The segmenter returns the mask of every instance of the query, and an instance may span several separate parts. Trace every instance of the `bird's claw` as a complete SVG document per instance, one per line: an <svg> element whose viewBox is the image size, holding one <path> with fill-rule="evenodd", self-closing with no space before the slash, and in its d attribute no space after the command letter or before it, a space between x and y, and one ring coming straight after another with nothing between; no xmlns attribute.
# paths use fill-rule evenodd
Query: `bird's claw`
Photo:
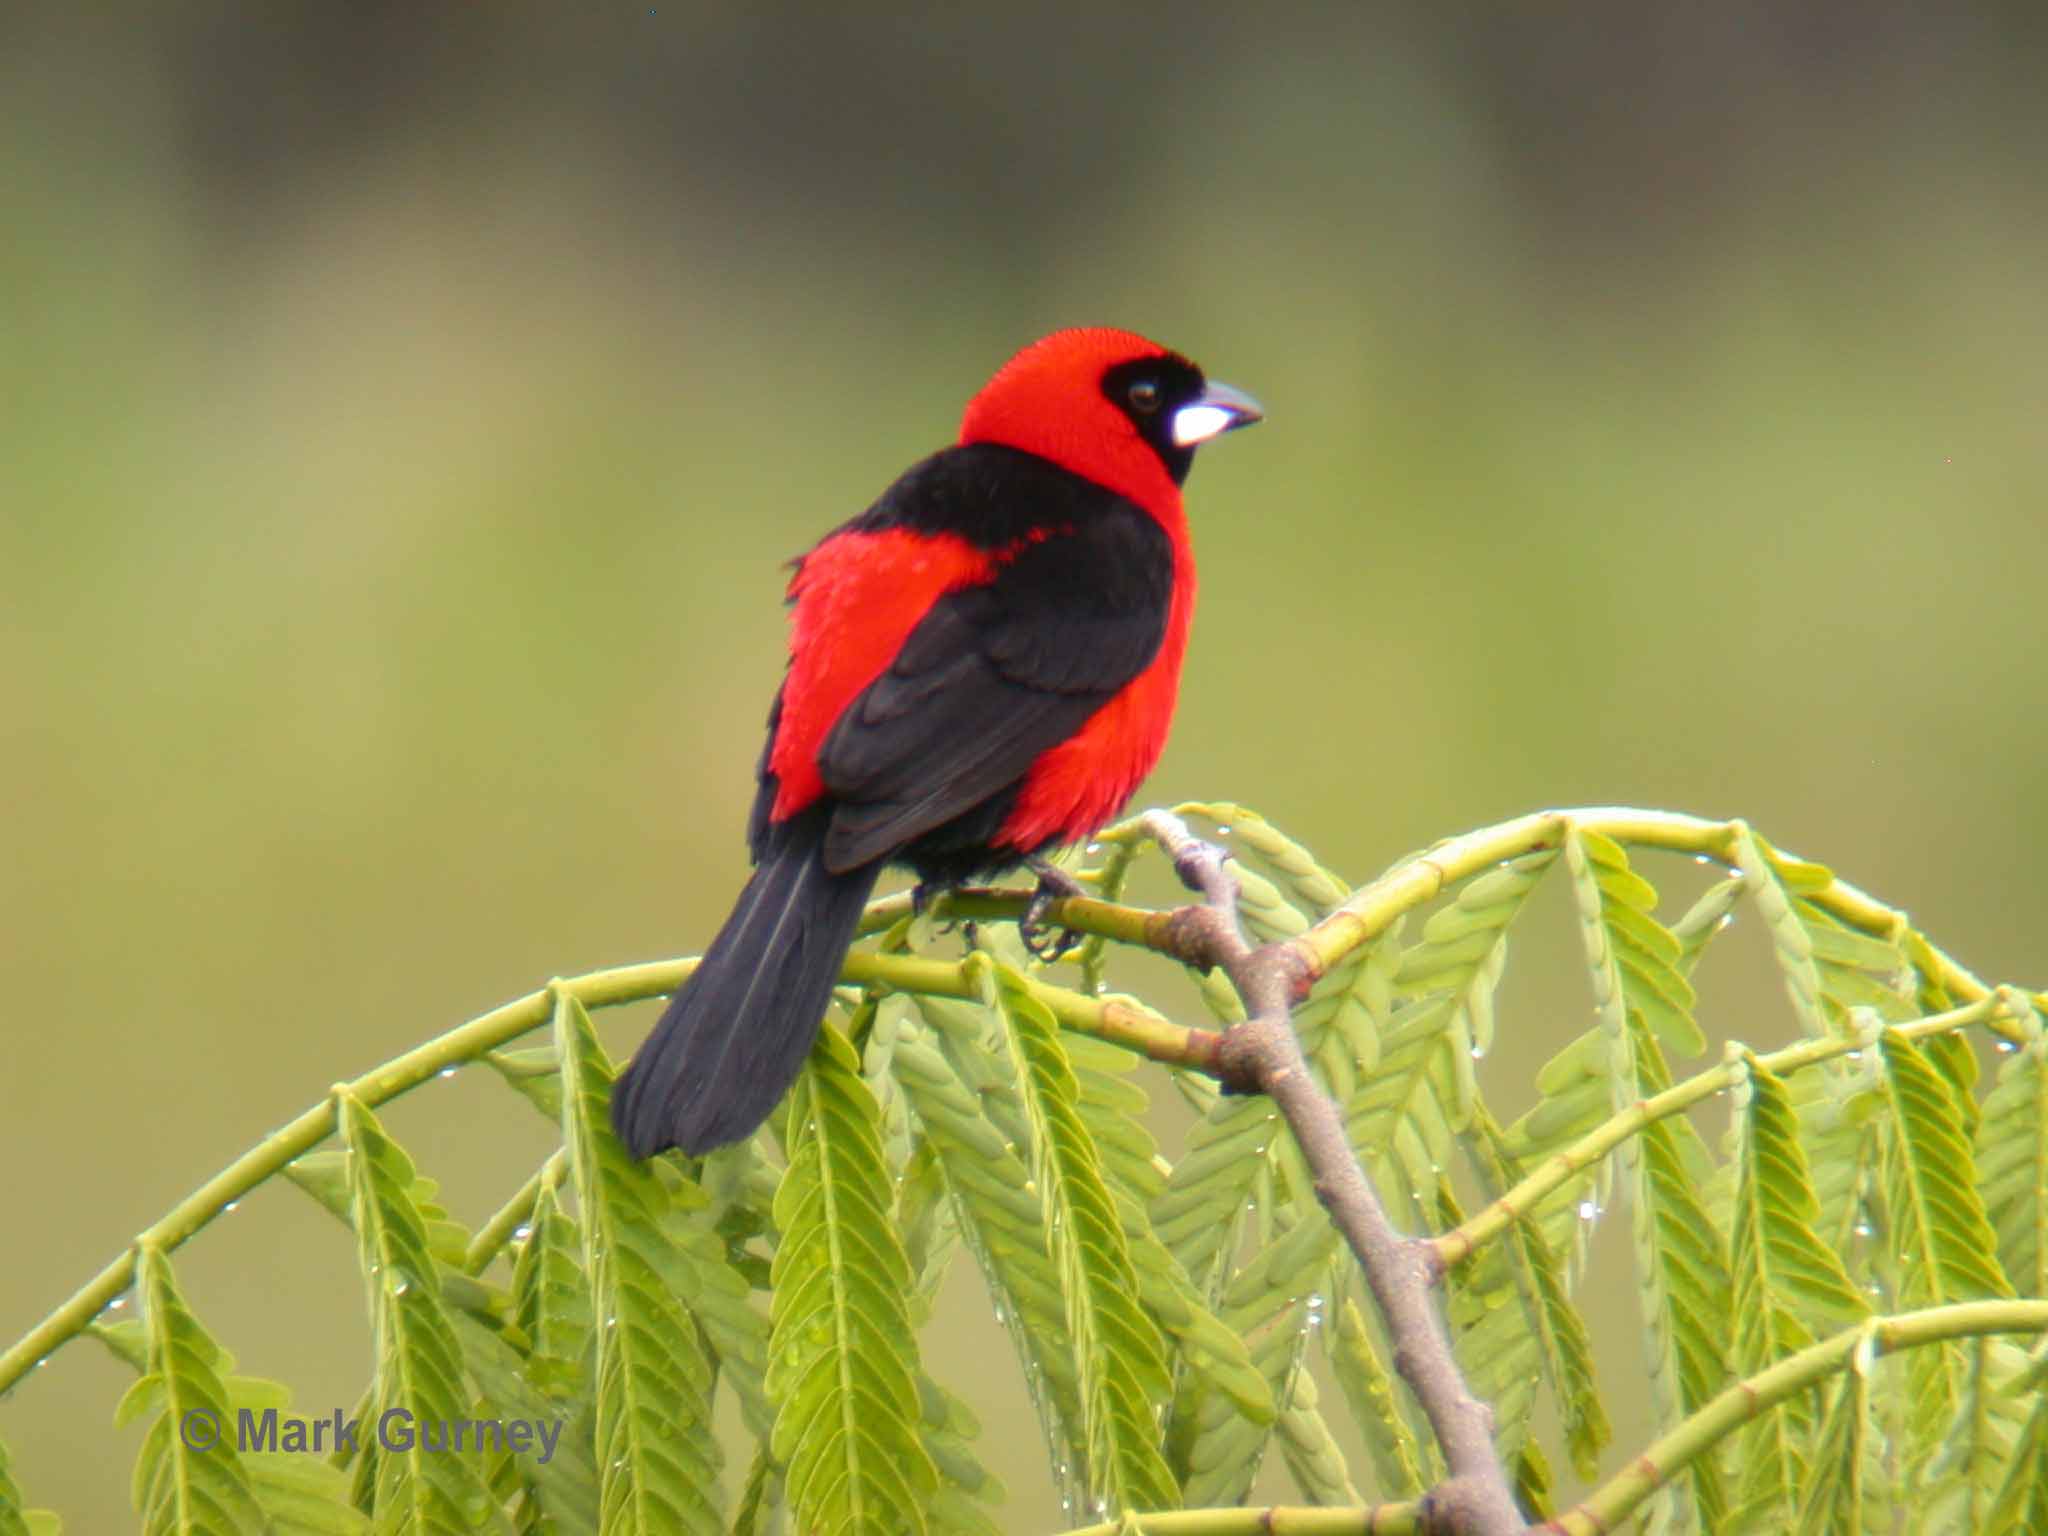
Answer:
<svg viewBox="0 0 2048 1536"><path fill-rule="evenodd" d="M1055 900L1087 895L1087 887L1066 871L1044 861L1033 859L1029 866L1038 877L1038 885L1018 922L1019 935L1027 950L1043 963L1054 964L1083 943L1086 936L1074 930L1063 928L1048 937L1044 932L1046 916Z"/></svg>
<svg viewBox="0 0 2048 1536"><path fill-rule="evenodd" d="M910 896L913 919L921 919L927 916L938 902L949 893L949 887L936 881L919 881L912 889ZM942 934L951 933L964 927L960 919L948 918L935 926L934 932ZM964 925L971 936L972 927L970 923Z"/></svg>

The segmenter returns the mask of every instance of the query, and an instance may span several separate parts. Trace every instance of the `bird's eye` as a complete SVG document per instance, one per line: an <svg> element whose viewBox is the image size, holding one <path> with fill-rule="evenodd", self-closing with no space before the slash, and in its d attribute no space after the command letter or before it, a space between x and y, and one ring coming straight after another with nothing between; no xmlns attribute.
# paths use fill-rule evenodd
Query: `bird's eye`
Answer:
<svg viewBox="0 0 2048 1536"><path fill-rule="evenodd" d="M1157 382L1141 379L1130 385L1127 396L1132 407L1142 413L1149 414L1156 410L1160 404L1161 392Z"/></svg>

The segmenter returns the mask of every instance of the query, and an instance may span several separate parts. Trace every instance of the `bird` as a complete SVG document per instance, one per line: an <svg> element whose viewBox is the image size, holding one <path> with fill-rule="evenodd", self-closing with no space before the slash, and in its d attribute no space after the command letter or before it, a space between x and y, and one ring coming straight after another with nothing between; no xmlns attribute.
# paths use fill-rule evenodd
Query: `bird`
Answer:
<svg viewBox="0 0 2048 1536"><path fill-rule="evenodd" d="M770 710L747 834L754 869L725 922L615 1086L611 1116L620 1141L638 1159L675 1147L692 1157L752 1135L782 1099L810 1050L864 908L885 865L907 866L923 894L1029 865L1048 877L1047 851L1085 839L1120 813L1161 754L1173 719L1198 583L1181 490L1199 444L1264 417L1251 396L1207 378L1187 357L1127 330L1101 327L1059 330L1017 351L967 403L956 442L912 465L867 508L792 562L787 669Z"/></svg>

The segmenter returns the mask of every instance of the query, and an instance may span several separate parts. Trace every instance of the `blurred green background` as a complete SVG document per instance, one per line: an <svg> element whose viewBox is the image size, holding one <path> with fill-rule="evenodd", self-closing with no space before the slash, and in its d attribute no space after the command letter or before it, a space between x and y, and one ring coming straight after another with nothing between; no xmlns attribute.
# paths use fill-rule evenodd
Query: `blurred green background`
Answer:
<svg viewBox="0 0 2048 1536"><path fill-rule="evenodd" d="M2036 853L2048 831L2041 602L2048 563L2048 203L2041 178L2048 10L1878 3L1288 8L1181 4L998 8L191 6L93 16L18 4L0 13L0 935L10 992L0 1069L0 1338L12 1340L198 1181L341 1079L552 975L699 947L741 878L750 774L782 647L781 564L951 433L964 399L1014 347L1059 324L1118 323L1156 335L1263 399L1270 424L1206 452L1190 486L1204 588L1177 734L1146 798L1233 797L1258 807L1356 879L1433 838L1547 804L1614 800L1742 816L1897 903L1987 975L2048 980ZM287 1188L261 1193L178 1256L190 1297L253 1371L291 1381L309 1412L352 1401L369 1360L349 1247L326 1215ZM124 1372L88 1343L61 1354L0 1410L24 1490L86 1531L125 1527L131 1429L106 1445ZM550 1142L546 1125L498 1086L468 1073L392 1108L388 1121L473 1222L516 1186ZM992 1323L970 1283L931 1348L938 1371L985 1410L1017 1531L1059 1524L1020 1390L980 1369ZM1515 966L1486 1085L1511 1114L1532 1066L1583 1026L1583 988L1561 922ZM1702 1013L1710 1034L1778 1040L1793 1027L1772 986L1737 961ZM1638 1393L1634 1325L1618 1288L1603 1343L1607 1385ZM1593 1280L1627 1288L1625 1222ZM606 1026L623 1054L646 1011Z"/></svg>

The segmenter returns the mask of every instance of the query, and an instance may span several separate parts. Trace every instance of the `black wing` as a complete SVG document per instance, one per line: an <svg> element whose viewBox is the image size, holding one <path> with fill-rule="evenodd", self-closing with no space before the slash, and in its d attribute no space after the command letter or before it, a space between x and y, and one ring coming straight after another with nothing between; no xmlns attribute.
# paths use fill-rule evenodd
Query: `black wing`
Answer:
<svg viewBox="0 0 2048 1536"><path fill-rule="evenodd" d="M998 483L1002 493L1035 508L1035 528L1053 530L1024 543L990 584L955 592L936 603L907 638L895 662L847 707L819 750L819 767L834 804L824 850L826 868L840 872L897 854L913 841L1011 790L1041 753L1063 742L1153 661L1165 633L1173 581L1173 552L1164 530L1133 503L1023 454Z"/></svg>

